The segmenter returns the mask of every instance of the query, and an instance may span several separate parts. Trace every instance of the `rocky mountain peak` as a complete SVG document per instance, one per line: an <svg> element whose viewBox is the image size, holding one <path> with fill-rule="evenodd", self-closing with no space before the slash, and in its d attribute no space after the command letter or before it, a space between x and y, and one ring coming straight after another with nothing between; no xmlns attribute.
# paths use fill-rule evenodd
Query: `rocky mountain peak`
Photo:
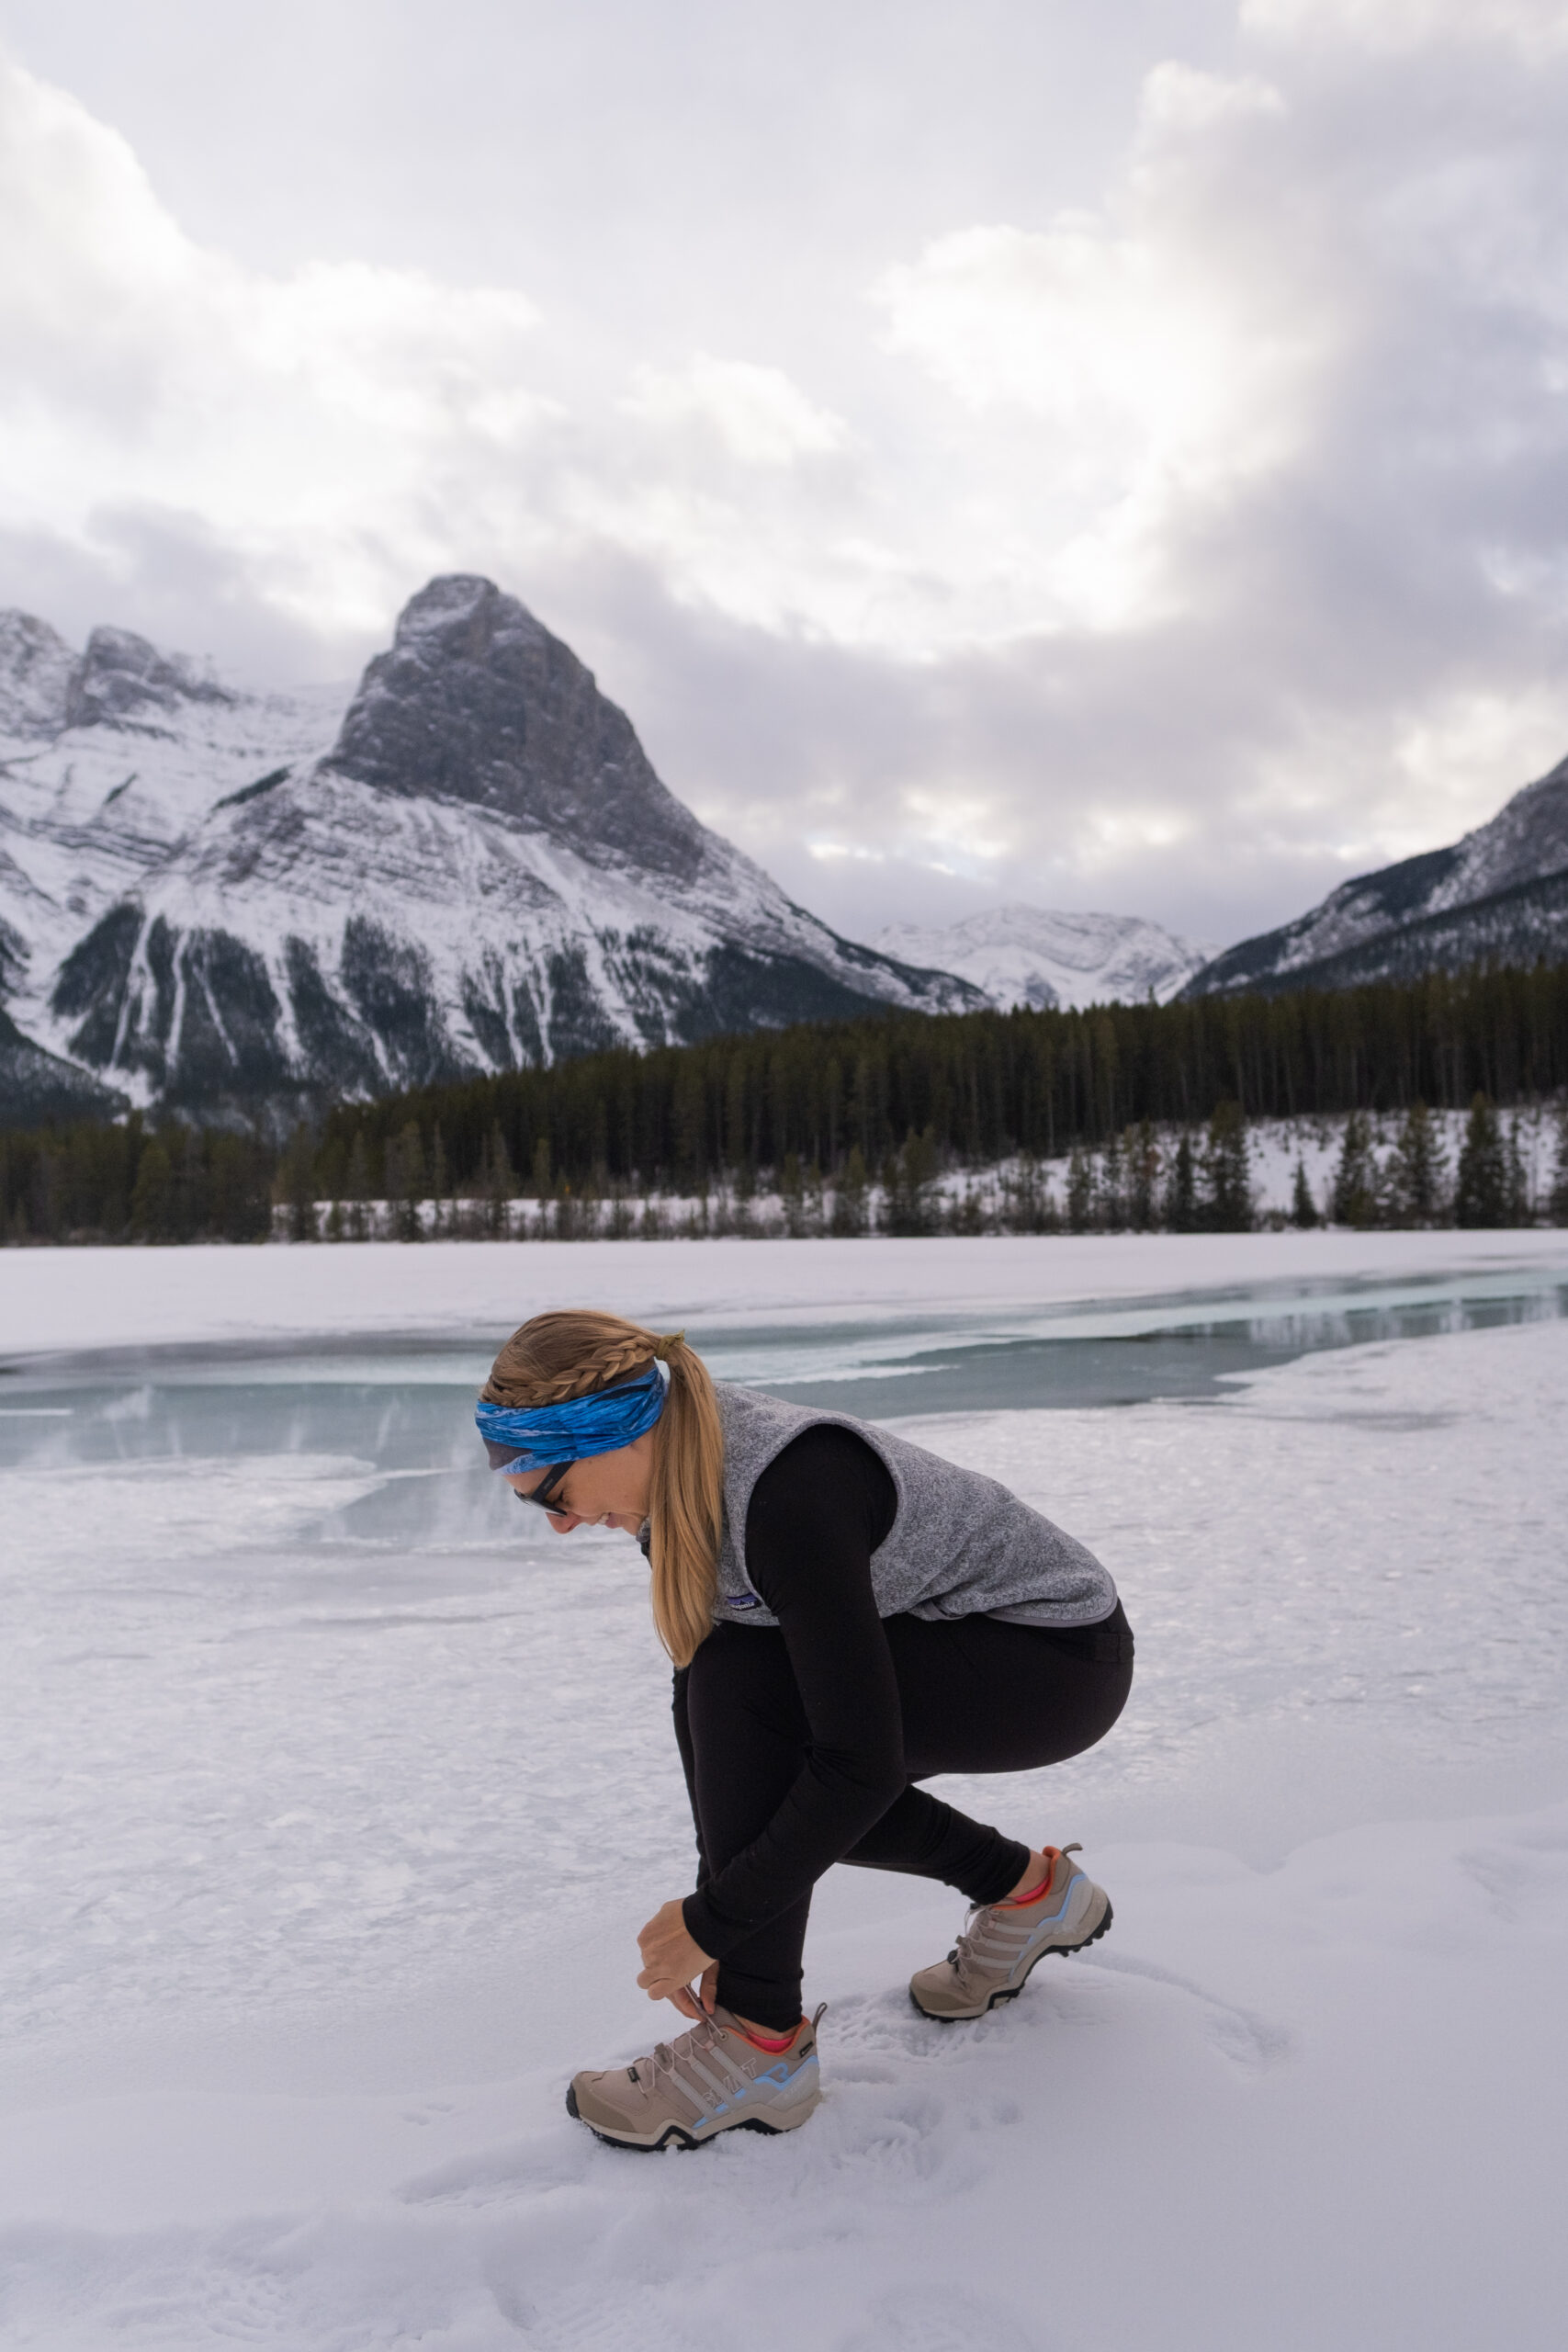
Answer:
<svg viewBox="0 0 1568 2352"><path fill-rule="evenodd" d="M100 626L91 633L85 654L73 670L66 696L65 723L70 727L144 725L152 711L173 715L188 702L231 704L237 698L179 655L166 655L135 632Z"/></svg>
<svg viewBox="0 0 1568 2352"><path fill-rule="evenodd" d="M628 863L688 882L707 864L713 845L702 824L660 782L624 712L600 694L593 674L517 600L480 576L457 574L434 580L410 600L399 618L391 649L369 663L326 765L345 775L397 795L471 802L555 837L592 864Z"/></svg>
<svg viewBox="0 0 1568 2352"><path fill-rule="evenodd" d="M0 733L20 737L52 736L64 726L68 694L77 657L62 638L46 622L15 608L0 611Z"/></svg>

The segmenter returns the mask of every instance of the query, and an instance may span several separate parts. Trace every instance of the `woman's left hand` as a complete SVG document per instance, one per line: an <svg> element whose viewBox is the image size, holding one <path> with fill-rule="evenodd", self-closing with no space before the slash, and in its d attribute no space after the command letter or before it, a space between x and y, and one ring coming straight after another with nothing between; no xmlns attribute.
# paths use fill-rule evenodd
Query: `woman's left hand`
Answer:
<svg viewBox="0 0 1568 2352"><path fill-rule="evenodd" d="M691 1936L685 1926L682 1903L674 1899L663 1905L640 1931L637 1939L644 1964L637 1981L652 2000L670 1999L687 2015L691 2010L676 1997L716 1964Z"/></svg>

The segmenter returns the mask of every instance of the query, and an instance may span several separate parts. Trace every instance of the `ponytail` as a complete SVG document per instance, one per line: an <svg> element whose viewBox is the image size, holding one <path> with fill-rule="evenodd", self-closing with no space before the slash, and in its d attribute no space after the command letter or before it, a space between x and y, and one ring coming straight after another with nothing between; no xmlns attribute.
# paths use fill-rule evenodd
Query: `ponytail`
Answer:
<svg viewBox="0 0 1568 2352"><path fill-rule="evenodd" d="M669 1379L664 1412L653 1430L649 1517L652 1614L660 1641L677 1667L686 1667L712 1628L722 1515L723 1441L716 1397L707 1368L682 1334L660 1335L605 1312L577 1310L543 1313L520 1328L500 1351L481 1395L484 1401L525 1408L560 1402L643 1374L655 1360L667 1364Z"/></svg>

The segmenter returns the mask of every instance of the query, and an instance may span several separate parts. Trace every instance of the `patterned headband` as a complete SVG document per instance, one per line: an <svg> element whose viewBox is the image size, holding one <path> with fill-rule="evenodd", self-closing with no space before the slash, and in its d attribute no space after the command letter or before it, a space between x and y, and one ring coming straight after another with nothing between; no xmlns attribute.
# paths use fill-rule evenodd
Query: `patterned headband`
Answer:
<svg viewBox="0 0 1568 2352"><path fill-rule="evenodd" d="M492 1468L504 1472L526 1472L612 1453L629 1444L657 1423L664 1409L667 1389L656 1361L641 1377L556 1404L529 1408L513 1408L479 1401L475 1408L476 1424L491 1455Z"/></svg>

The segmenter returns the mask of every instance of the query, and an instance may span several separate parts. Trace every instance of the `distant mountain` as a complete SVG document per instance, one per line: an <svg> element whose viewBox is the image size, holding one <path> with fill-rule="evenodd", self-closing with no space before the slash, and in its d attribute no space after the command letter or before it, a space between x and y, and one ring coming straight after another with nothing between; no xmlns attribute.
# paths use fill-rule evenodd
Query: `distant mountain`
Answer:
<svg viewBox="0 0 1568 2352"><path fill-rule="evenodd" d="M279 1117L312 1100L534 1065L616 1043L641 1046L882 1006L964 1010L984 1001L964 979L844 941L789 899L760 868L698 821L655 775L630 724L565 644L487 579L434 580L402 611L391 649L373 661L353 695L246 695L122 630L97 629L79 658L42 621L0 615L0 993L29 1041L141 1101L208 1114L266 1105Z"/></svg>
<svg viewBox="0 0 1568 2352"><path fill-rule="evenodd" d="M942 929L895 925L877 933L874 944L885 954L957 973L998 1007L1076 1008L1098 1001L1144 1001L1151 992L1160 1002L1174 995L1213 952L1141 919L1103 914L1062 912L1015 905L980 914Z"/></svg>
<svg viewBox="0 0 1568 2352"><path fill-rule="evenodd" d="M1207 963L1182 992L1190 997L1239 990L1346 986L1383 978L1409 979L1433 970L1458 970L1482 961L1530 964L1539 956L1568 959L1568 762L1567 758L1547 775L1516 793L1495 818L1450 846L1414 857L1343 884L1313 910L1279 929L1241 942Z"/></svg>

